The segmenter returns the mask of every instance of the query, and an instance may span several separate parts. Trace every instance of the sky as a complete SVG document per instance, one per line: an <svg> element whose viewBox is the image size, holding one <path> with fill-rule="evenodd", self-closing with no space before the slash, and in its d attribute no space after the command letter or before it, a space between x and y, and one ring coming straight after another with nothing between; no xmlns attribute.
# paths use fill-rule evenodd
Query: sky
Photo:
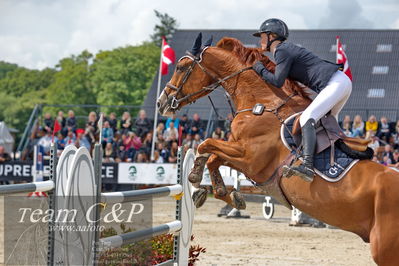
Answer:
<svg viewBox="0 0 399 266"><path fill-rule="evenodd" d="M93 53L103 50L108 50L127 45L136 45L148 39L158 19L154 16L154 9L166 13L178 20L179 29L257 29L264 20L271 17L276 17L285 21L290 29L399 29L399 0L254 0L204 0L200 1L178 0L149 0L145 1L135 0L0 0L0 61L5 61L29 68L36 69L42 69L46 67L54 67L60 59L80 52L86 49Z"/></svg>

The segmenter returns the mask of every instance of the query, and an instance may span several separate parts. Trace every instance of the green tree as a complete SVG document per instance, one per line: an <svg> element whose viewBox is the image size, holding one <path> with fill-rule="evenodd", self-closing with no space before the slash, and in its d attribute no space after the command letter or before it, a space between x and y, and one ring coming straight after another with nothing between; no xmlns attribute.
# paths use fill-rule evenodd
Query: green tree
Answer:
<svg viewBox="0 0 399 266"><path fill-rule="evenodd" d="M9 63L2 61L0 61L0 79L4 78L5 77L7 73L13 71L18 68L18 65Z"/></svg>
<svg viewBox="0 0 399 266"><path fill-rule="evenodd" d="M54 80L48 88L46 98L48 104L96 104L95 96L91 90L89 76L90 78L90 61L93 56L88 51L84 51L79 55L62 59L57 66L58 70L54 76Z"/></svg>
<svg viewBox="0 0 399 266"><path fill-rule="evenodd" d="M139 46L129 46L108 51L98 53L92 66L91 85L96 96L97 103L103 105L141 105L151 85L158 66L160 49L152 43L145 43Z"/></svg>
<svg viewBox="0 0 399 266"><path fill-rule="evenodd" d="M156 24L154 28L154 32L150 37L152 42L159 47L161 47L161 44L162 36L166 36L166 39L170 39L176 30L178 26L178 23L175 18L174 18L170 16L166 13L162 13L156 10L154 10L156 16L159 20L159 24Z"/></svg>

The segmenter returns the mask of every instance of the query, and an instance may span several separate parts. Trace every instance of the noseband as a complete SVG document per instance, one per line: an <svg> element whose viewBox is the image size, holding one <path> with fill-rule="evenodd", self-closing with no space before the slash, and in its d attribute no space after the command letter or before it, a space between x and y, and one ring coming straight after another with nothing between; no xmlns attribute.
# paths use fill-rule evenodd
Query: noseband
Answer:
<svg viewBox="0 0 399 266"><path fill-rule="evenodd" d="M236 72L221 79L211 73L201 64L202 58L204 51L209 47L205 47L201 52L198 57L193 55L189 52L179 60L180 62L184 58L189 58L192 62L188 69L185 71L182 82L178 87L168 82L165 86L177 92L173 96L169 95L164 91L167 97L167 100L170 104L170 108L175 111L179 109L182 102L189 99L194 96L200 94L204 92L211 92L214 90L227 80L235 76L236 76L245 71L252 69L252 67L247 67L240 70ZM183 95L181 98L177 99L178 94L182 94L182 90L184 85L188 79L193 70L196 65L206 74L212 78L215 82L197 91L187 95ZM194 100L189 101L191 104Z"/></svg>

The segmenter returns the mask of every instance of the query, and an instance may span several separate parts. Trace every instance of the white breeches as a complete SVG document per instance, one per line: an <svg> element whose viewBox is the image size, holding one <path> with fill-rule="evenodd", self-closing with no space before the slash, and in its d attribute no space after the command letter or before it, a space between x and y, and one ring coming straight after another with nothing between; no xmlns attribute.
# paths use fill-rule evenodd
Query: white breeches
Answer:
<svg viewBox="0 0 399 266"><path fill-rule="evenodd" d="M312 102L305 110L302 114L300 118L300 124L302 128L308 120L312 118L317 122L320 119L330 111L332 115L334 115L336 119L338 119L338 115L347 101L351 93L352 89L352 83L348 76L342 71L337 71L331 78L327 85L316 97Z"/></svg>

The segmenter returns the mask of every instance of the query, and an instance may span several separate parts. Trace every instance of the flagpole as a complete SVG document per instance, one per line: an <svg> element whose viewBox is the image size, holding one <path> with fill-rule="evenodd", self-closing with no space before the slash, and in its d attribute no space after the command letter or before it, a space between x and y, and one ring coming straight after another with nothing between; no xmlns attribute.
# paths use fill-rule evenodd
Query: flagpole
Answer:
<svg viewBox="0 0 399 266"><path fill-rule="evenodd" d="M338 60L338 51L339 47L338 49L339 43L339 36L336 36L336 63L338 64L339 63Z"/></svg>
<svg viewBox="0 0 399 266"><path fill-rule="evenodd" d="M160 55L159 71L158 74L158 78L157 91L155 99L155 111L154 115L153 134L151 150L151 160L154 160L155 143L157 136L156 128L157 128L158 113L157 98L159 97L160 91L161 82L162 76L162 60L164 44L164 40L162 36L161 52Z"/></svg>

